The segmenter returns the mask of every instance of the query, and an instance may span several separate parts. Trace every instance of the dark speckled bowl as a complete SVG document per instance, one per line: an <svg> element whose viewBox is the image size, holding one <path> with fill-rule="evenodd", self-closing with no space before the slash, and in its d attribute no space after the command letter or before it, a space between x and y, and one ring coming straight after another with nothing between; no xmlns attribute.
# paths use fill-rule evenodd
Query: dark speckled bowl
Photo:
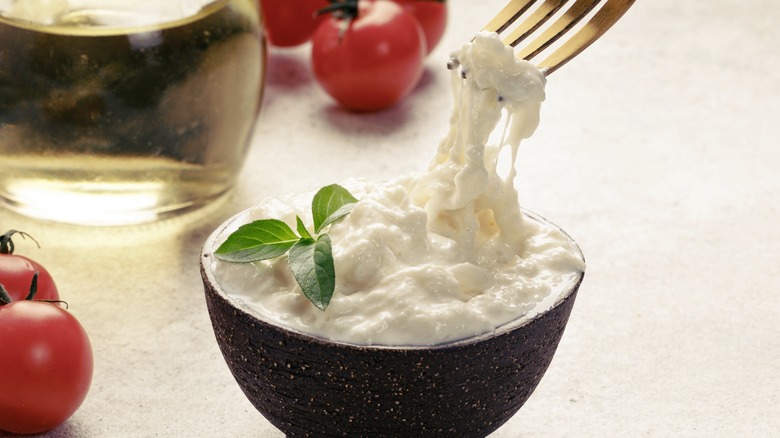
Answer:
<svg viewBox="0 0 780 438"><path fill-rule="evenodd" d="M290 437L484 437L502 425L518 411L539 383L551 361L564 331L583 275L558 300L553 307L529 321L505 324L493 333L430 347L400 346L362 346L329 341L292 331L263 319L241 302L228 296L218 284L210 267L211 249L227 225L223 225L206 241L201 258L201 269L208 308L216 338L227 364L245 395L270 422ZM531 214L531 219L544 220Z"/></svg>

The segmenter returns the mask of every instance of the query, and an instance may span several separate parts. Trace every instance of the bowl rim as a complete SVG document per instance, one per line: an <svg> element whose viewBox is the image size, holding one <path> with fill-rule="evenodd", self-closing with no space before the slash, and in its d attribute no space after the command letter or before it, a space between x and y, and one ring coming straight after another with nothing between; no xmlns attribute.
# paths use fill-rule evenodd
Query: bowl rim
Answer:
<svg viewBox="0 0 780 438"><path fill-rule="evenodd" d="M206 283L207 295L209 289L232 307L246 314L259 323L284 333L289 336L318 344L350 349L385 351L439 351L467 347L491 339L499 338L537 321L545 315L550 313L564 302L575 295L583 281L586 269L581 269L570 282L561 287L562 291L555 297L553 303L529 317L525 313L488 331L454 340L431 344L390 345L386 344L364 344L332 339L305 332L279 324L248 305L244 300L232 296L225 291L217 280L214 271L211 267L213 256L206 248L214 248L219 237L239 219L255 207L249 207L235 214L220 224L207 238L201 248L199 260L202 279ZM582 250L576 241L560 227L537 213L521 208L523 217L545 224L561 232L571 244L585 267L585 260Z"/></svg>

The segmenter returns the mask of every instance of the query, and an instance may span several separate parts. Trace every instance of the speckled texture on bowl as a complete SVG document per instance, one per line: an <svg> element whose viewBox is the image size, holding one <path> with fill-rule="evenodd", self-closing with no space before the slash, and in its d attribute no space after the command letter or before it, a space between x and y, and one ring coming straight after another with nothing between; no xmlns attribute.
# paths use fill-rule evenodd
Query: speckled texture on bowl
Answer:
<svg viewBox="0 0 780 438"><path fill-rule="evenodd" d="M210 249L219 233L218 229L208 240L201 255L201 269L208 308L217 342L235 379L252 404L274 425L290 437L483 437L495 430L513 416L531 395L550 364L567 322L584 275L551 309L524 323L510 323L490 334L432 347L399 347L363 346L332 342L292 331L265 321L241 302L229 297L219 286L210 268Z"/></svg>

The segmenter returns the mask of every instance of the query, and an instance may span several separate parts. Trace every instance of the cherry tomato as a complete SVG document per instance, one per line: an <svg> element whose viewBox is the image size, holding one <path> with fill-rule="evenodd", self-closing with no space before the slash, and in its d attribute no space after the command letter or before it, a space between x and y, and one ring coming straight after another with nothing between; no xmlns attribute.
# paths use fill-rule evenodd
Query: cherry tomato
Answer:
<svg viewBox="0 0 780 438"><path fill-rule="evenodd" d="M412 91L421 76L425 47L423 31L415 18L391 0L361 0L357 2L345 2L355 8L342 14L335 14L319 25L312 38L312 65L315 76L324 89L338 102L346 108L358 111L371 111L387 108L398 102ZM342 15L353 16L351 20L345 19Z"/></svg>
<svg viewBox="0 0 780 438"><path fill-rule="evenodd" d="M317 26L325 18L316 16L316 12L329 4L328 0L260 0L260 4L263 15L267 36L270 44L279 47L293 47L307 42Z"/></svg>
<svg viewBox="0 0 780 438"><path fill-rule="evenodd" d="M394 0L401 5L417 19L421 26L425 37L427 50L426 54L429 54L440 42L445 32L447 21L447 9L445 0Z"/></svg>
<svg viewBox="0 0 780 438"><path fill-rule="evenodd" d="M56 304L46 302L22 300L0 306L0 388L0 430L20 434L40 433L51 429L67 420L81 405L90 387L93 369L93 357L90 343L86 333L74 316Z"/></svg>
<svg viewBox="0 0 780 438"><path fill-rule="evenodd" d="M4 235L0 236L0 284L4 285L8 293L13 301L22 300L29 294L33 276L35 272L39 273L37 281L37 291L34 299L43 300L59 300L59 294L55 283L48 271L37 262L21 255L14 254L14 245L10 238L14 234L18 234L24 237L26 233L11 230Z"/></svg>

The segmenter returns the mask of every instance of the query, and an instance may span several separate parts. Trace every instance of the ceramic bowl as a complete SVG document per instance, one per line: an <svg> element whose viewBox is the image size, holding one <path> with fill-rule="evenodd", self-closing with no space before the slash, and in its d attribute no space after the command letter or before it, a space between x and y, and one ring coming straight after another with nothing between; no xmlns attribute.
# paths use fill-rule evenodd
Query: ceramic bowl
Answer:
<svg viewBox="0 0 780 438"><path fill-rule="evenodd" d="M584 274L580 275L549 309L532 318L508 323L491 333L434 346L364 346L332 341L297 332L268 321L241 301L230 296L219 286L211 266L212 250L229 225L229 221L210 236L203 247L200 264L208 309L218 345L230 370L246 396L265 418L289 437L484 437L498 428L514 415L532 394L550 364L563 333ZM545 221L534 214L533 219Z"/></svg>

